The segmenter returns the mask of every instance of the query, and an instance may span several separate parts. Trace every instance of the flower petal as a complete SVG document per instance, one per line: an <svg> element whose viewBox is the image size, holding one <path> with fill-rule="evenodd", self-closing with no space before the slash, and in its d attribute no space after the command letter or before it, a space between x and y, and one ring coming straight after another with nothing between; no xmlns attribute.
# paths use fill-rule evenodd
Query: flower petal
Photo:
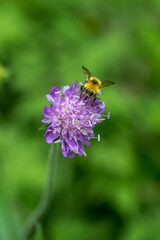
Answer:
<svg viewBox="0 0 160 240"><path fill-rule="evenodd" d="M47 94L46 97L48 101L52 104L56 103L55 102L54 98L49 94Z"/></svg>
<svg viewBox="0 0 160 240"><path fill-rule="evenodd" d="M46 108L45 106L42 112L45 117L50 117L52 114L52 109L50 107L46 106Z"/></svg>
<svg viewBox="0 0 160 240"><path fill-rule="evenodd" d="M63 90L63 95L65 95L65 93L70 87L67 85L63 87L62 92Z"/></svg>
<svg viewBox="0 0 160 240"><path fill-rule="evenodd" d="M78 141L78 152L80 156L85 155L86 155L82 142Z"/></svg>
<svg viewBox="0 0 160 240"><path fill-rule="evenodd" d="M68 156L69 158L73 158L75 155L76 154L72 151L69 151Z"/></svg>
<svg viewBox="0 0 160 240"><path fill-rule="evenodd" d="M47 132L46 130L46 134L44 136L46 140L47 143L51 144L54 140L60 136L60 133L56 132L54 135L54 131L49 131Z"/></svg>
<svg viewBox="0 0 160 240"><path fill-rule="evenodd" d="M77 94L78 90L79 92L79 87L77 85L78 81L74 82L65 92L65 96L72 96L73 98L73 95Z"/></svg>
<svg viewBox="0 0 160 240"><path fill-rule="evenodd" d="M60 91L58 87L57 86L53 86L55 87L52 87L49 93L52 97L53 96L58 95L56 93Z"/></svg>

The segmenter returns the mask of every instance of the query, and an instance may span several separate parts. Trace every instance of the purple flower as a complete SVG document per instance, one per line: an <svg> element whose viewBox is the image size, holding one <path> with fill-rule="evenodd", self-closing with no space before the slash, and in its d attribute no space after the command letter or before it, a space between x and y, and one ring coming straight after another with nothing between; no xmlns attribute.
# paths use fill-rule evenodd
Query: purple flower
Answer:
<svg viewBox="0 0 160 240"><path fill-rule="evenodd" d="M51 103L51 107L46 106L43 110L43 115L46 117L41 121L49 125L44 136L47 143L51 144L52 142L57 143L61 143L62 156L72 158L75 154L84 155L86 156L84 145L90 145L90 139L95 137L93 130L94 126L98 123L101 123L104 119L101 118L101 114L105 111L106 108L104 103L98 97L91 106L92 101L91 96L88 100L84 101L84 96L80 101L78 92L79 88L76 81L70 86L64 86L61 90L56 86L51 89L50 93L46 95L47 99ZM98 136L98 140L101 138Z"/></svg>

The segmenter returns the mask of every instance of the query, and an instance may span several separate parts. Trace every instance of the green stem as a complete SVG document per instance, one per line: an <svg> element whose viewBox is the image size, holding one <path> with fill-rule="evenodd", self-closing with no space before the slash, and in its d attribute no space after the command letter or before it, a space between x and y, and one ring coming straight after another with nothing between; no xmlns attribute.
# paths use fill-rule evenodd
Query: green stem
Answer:
<svg viewBox="0 0 160 240"><path fill-rule="evenodd" d="M48 158L48 162L47 177L46 184L45 186L39 202L39 203L31 215L31 217L30 217L24 232L24 239L28 239L33 235L38 224L39 223L40 223L43 217L48 209L50 205L53 193L53 186L55 162L56 159L58 154L58 150L59 144L53 144L52 142Z"/></svg>

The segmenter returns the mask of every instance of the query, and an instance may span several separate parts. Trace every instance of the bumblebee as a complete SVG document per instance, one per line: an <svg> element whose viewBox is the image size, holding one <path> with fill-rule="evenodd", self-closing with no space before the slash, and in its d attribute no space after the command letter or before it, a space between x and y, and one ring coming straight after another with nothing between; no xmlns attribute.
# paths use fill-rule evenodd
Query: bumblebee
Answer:
<svg viewBox="0 0 160 240"><path fill-rule="evenodd" d="M110 86L116 83L112 82L113 81L101 81L97 78L93 76L93 75L86 67L82 66L82 69L86 78L84 85L81 86L80 100L82 98L83 94L87 97L84 98L84 102L88 97L88 101L91 96L92 98L92 107L95 100L96 100L96 96L100 93L100 88Z"/></svg>

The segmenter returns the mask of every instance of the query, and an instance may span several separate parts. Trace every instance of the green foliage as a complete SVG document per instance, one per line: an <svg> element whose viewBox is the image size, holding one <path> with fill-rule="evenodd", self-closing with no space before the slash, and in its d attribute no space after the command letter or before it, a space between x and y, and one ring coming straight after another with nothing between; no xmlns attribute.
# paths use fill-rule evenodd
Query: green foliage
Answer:
<svg viewBox="0 0 160 240"><path fill-rule="evenodd" d="M111 118L96 126L95 133L101 135L101 142L92 139L92 145L86 148L87 157L77 157L73 159L66 159L60 156L57 162L54 196L51 209L47 214L42 225L43 230L38 230L35 239L44 239L67 240L73 239L112 240L158 240L160 233L160 196L159 191L160 169L159 153L160 133L160 97L158 92L160 71L159 65L160 59L160 43L159 20L160 2L156 0L150 1L137 0L105 1L92 0L72 1L63 0L59 2L55 1L39 1L33 0L25 1L15 0L14 2L1 0L0 17L0 156L0 240L20 240L22 228L31 212L37 204L44 184L46 164L49 148L43 137L44 131L40 131L43 107L48 104L45 96L54 85L60 86L71 84L76 80L83 82L84 76L81 68L82 64L87 67L99 78L114 81L116 85L102 90L102 98L107 106L107 111L111 111Z"/></svg>

